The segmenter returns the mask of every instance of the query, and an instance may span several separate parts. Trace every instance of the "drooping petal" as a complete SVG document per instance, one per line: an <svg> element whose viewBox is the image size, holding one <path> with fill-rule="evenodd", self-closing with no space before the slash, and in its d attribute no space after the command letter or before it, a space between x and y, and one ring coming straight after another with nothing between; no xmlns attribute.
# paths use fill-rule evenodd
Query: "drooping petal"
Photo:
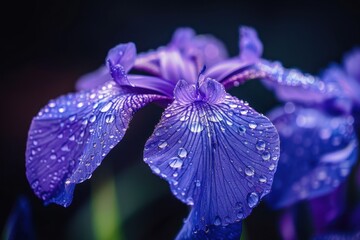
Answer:
<svg viewBox="0 0 360 240"><path fill-rule="evenodd" d="M114 80L116 82L120 85L127 85L127 86L131 85L127 78L127 72L131 69L135 62L136 56L136 49L135 44L131 43L126 43L128 44L120 44L110 50L106 58L106 63L111 76Z"/></svg>
<svg viewBox="0 0 360 240"><path fill-rule="evenodd" d="M98 167L105 156L123 137L134 112L148 103L163 98L158 95L145 95L133 93L124 88L120 88L115 82L111 81L95 89L66 95L51 101L39 113L33 120L29 132L26 154L26 172L29 183L37 195L46 203L56 203L67 207L71 202L75 184L79 183L91 177L92 172Z"/></svg>
<svg viewBox="0 0 360 240"><path fill-rule="evenodd" d="M190 213L188 218L186 219L182 228L176 238L176 240L205 240L218 239L235 240L239 240L241 236L242 230L242 221L238 222L224 226L220 225L222 224L207 226L206 230L199 230L199 228L196 224L197 218L196 220L195 214L196 210L193 208Z"/></svg>
<svg viewBox="0 0 360 240"><path fill-rule="evenodd" d="M353 118L350 116L331 116L319 110L308 108L302 108L291 103L287 103L284 108L277 109L269 114L270 118L279 132L281 143L281 152L279 164L277 172L271 192L267 198L267 202L274 208L279 208L291 205L302 199L309 199L321 196L332 191L342 183L348 176L357 158L357 141L356 136L353 130Z"/></svg>
<svg viewBox="0 0 360 240"><path fill-rule="evenodd" d="M154 173L166 179L170 184L171 190L176 197L189 205L194 205L196 225L202 230L213 224L225 226L245 218L259 202L270 190L279 155L279 141L276 129L268 119L251 108L246 103L228 95L215 99L211 104L203 100L211 98L205 94L211 93L221 97L224 87L211 87L211 84L221 84L213 80L206 79L204 83L206 87L200 86L200 93L205 98L188 103L177 101L183 96L176 96L178 92L175 88L175 100L165 111L153 134L146 144L144 154L144 161L149 164ZM203 91L204 88L210 88L214 91Z"/></svg>
<svg viewBox="0 0 360 240"><path fill-rule="evenodd" d="M78 91L83 90L90 90L102 85L107 82L111 80L111 76L107 67L105 66L101 66L96 70L92 72L86 74L80 77L76 83L76 88Z"/></svg>

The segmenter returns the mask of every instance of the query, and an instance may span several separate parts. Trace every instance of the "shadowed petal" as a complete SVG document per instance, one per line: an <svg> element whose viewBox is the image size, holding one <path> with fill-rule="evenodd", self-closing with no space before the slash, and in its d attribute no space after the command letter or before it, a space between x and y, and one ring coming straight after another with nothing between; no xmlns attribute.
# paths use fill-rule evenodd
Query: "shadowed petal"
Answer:
<svg viewBox="0 0 360 240"><path fill-rule="evenodd" d="M235 240L239 240L241 236L242 230L242 221L236 223L230 224L226 226L218 225L212 225L208 226L205 230L199 230L196 225L197 221L196 214L197 209L193 208L190 213L188 219L186 219L182 228L178 235L177 234L176 240L207 240L218 239Z"/></svg>
<svg viewBox="0 0 360 240"><path fill-rule="evenodd" d="M344 64L346 72L353 78L358 81L359 85L360 83L360 47L357 47L347 54L345 55Z"/></svg>
<svg viewBox="0 0 360 240"><path fill-rule="evenodd" d="M111 80L112 78L107 67L105 66L101 66L96 70L92 72L86 74L80 77L76 83L76 89L80 91L81 90L90 90L102 85L107 82Z"/></svg>
<svg viewBox="0 0 360 240"><path fill-rule="evenodd" d="M105 156L122 138L134 113L146 104L157 99L163 99L158 95L144 95L132 93L125 89L118 86L112 81L96 89L65 95L49 102L33 120L29 132L26 154L26 172L28 180L37 196L44 200L45 204L52 203L68 206L71 202L75 184L79 183L91 177L92 172L98 167Z"/></svg>
<svg viewBox="0 0 360 240"><path fill-rule="evenodd" d="M239 29L240 37L239 47L240 51L240 58L244 60L253 60L254 62L260 58L262 54L263 50L263 46L260 40L257 35L257 33L254 28L244 26Z"/></svg>
<svg viewBox="0 0 360 240"><path fill-rule="evenodd" d="M149 164L154 173L162 177L168 181L174 195L182 201L190 205L195 205L196 213L196 220L199 230L204 230L207 225L221 225L225 226L245 218L258 203L262 197L269 192L279 156L279 141L276 129L267 118L253 110L246 103L228 95L222 97L223 87L213 87L212 84L222 85L214 80L207 80L200 88L200 92L204 99L185 104L175 100L165 111L153 134L146 144L144 154L144 161ZM219 96L220 98L211 98L212 104L203 100L209 99L209 93ZM179 98L175 89L175 99Z"/></svg>
<svg viewBox="0 0 360 240"><path fill-rule="evenodd" d="M195 31L190 28L179 28L174 34L169 46L178 48L183 54L191 59L195 60L197 67L197 73L202 69L203 65L210 67L226 59L228 55L225 47L223 43L219 40L213 36L209 35L195 35Z"/></svg>
<svg viewBox="0 0 360 240"><path fill-rule="evenodd" d="M342 183L348 176L357 157L357 141L356 136L353 130L353 118L350 116L331 116L318 110L298 107L291 103L287 103L284 108L277 109L269 114L270 118L279 132L281 143L281 154L278 169L274 181L273 187L271 192L267 198L267 202L274 208L279 208L291 205L300 200L305 199L309 199L326 194L332 191Z"/></svg>

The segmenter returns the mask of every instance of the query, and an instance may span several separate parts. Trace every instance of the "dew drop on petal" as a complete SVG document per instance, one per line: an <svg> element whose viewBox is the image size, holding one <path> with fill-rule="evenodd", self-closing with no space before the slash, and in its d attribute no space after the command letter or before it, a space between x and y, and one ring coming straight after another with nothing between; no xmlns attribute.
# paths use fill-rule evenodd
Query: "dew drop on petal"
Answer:
<svg viewBox="0 0 360 240"><path fill-rule="evenodd" d="M111 114L112 115L107 115L105 118L105 122L108 123L112 123L114 121L115 117L115 116Z"/></svg>
<svg viewBox="0 0 360 240"><path fill-rule="evenodd" d="M180 158L176 157L174 157L170 159L169 166L174 169L180 169L182 167L183 163L183 162Z"/></svg>
<svg viewBox="0 0 360 240"><path fill-rule="evenodd" d="M267 161L268 160L270 159L270 153L268 151L264 151L261 155L263 160Z"/></svg>
<svg viewBox="0 0 360 240"><path fill-rule="evenodd" d="M198 122L191 122L188 126L189 130L194 133L198 133L202 131L203 131L204 128L203 125Z"/></svg>
<svg viewBox="0 0 360 240"><path fill-rule="evenodd" d="M162 149L163 149L168 145L166 141L160 141L158 145L159 148Z"/></svg>
<svg viewBox="0 0 360 240"><path fill-rule="evenodd" d="M179 148L178 152L178 156L181 158L186 158L187 157L187 153L186 149L183 148Z"/></svg>
<svg viewBox="0 0 360 240"><path fill-rule="evenodd" d="M248 194L247 199L248 206L251 208L253 208L258 204L259 200L259 196L256 194L258 193L252 192Z"/></svg>
<svg viewBox="0 0 360 240"><path fill-rule="evenodd" d="M89 119L89 120L91 123L95 122L96 118L96 116L95 115L91 115Z"/></svg>
<svg viewBox="0 0 360 240"><path fill-rule="evenodd" d="M195 180L195 185L196 187L200 187L201 185L201 184L200 180Z"/></svg>
<svg viewBox="0 0 360 240"><path fill-rule="evenodd" d="M249 126L251 129L255 129L257 127L257 123L256 123L253 121L252 120L249 124Z"/></svg>
<svg viewBox="0 0 360 240"><path fill-rule="evenodd" d="M108 102L107 104L100 109L100 112L106 112L111 108L113 103L112 102Z"/></svg>
<svg viewBox="0 0 360 240"><path fill-rule="evenodd" d="M264 183L268 182L267 181L267 180L266 176L263 176L263 175L259 177L259 182Z"/></svg>
<svg viewBox="0 0 360 240"><path fill-rule="evenodd" d="M258 140L256 144L257 151L258 149L260 151L265 149L266 145L264 141L262 140Z"/></svg>
<svg viewBox="0 0 360 240"><path fill-rule="evenodd" d="M240 125L239 128L239 133L241 134L245 134L246 133L246 129L244 125Z"/></svg>
<svg viewBox="0 0 360 240"><path fill-rule="evenodd" d="M55 155L57 154L51 154L50 157L50 159L55 160L57 156Z"/></svg>
<svg viewBox="0 0 360 240"><path fill-rule="evenodd" d="M154 166L151 167L151 168L154 173L159 174L160 174L161 170L160 172L160 169Z"/></svg>
<svg viewBox="0 0 360 240"><path fill-rule="evenodd" d="M217 216L214 221L214 225L217 226L221 225L221 221L220 217Z"/></svg>
<svg viewBox="0 0 360 240"><path fill-rule="evenodd" d="M271 164L269 167L269 170L272 171L275 169L275 164Z"/></svg>
<svg viewBox="0 0 360 240"><path fill-rule="evenodd" d="M250 166L247 166L245 169L245 174L248 176L253 176L255 172L254 168Z"/></svg>

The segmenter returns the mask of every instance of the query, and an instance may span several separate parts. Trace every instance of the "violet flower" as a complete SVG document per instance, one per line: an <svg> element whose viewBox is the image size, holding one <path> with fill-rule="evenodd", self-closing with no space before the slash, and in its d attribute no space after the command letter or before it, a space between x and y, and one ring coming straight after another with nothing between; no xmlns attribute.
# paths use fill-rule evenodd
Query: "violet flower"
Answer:
<svg viewBox="0 0 360 240"><path fill-rule="evenodd" d="M46 204L54 203L67 207L71 202L75 185L89 179L109 151L122 139L135 112L146 104L154 102L167 105L158 125L145 145L144 160L155 173L169 182L172 193L181 201L193 207L189 216L177 239L220 237L231 239L240 237L241 231L241 222L270 190L279 155L279 136L274 126L267 118L250 107L247 103L227 93L224 88L240 84L238 80L247 74L246 68L255 62L261 54L262 46L254 31L249 28L242 28L240 45L241 56L225 61L226 52L221 43L211 36L196 36L191 29L181 29L176 32L170 44L157 50L144 54L136 55L135 44L121 44L110 50L106 60L106 67L102 67L81 79L77 86L82 91L65 95L49 102L33 120L30 128L26 153L26 174L33 190ZM131 75L131 69L140 70L148 75ZM208 68L205 72L204 64Z"/></svg>
<svg viewBox="0 0 360 240"><path fill-rule="evenodd" d="M273 83L269 87L276 88L277 96L282 100L288 101L285 106L274 110L268 115L278 130L282 145L281 158L271 193L268 197L268 203L274 208L283 208L303 199L312 199L330 193L346 180L357 159L358 149L358 142L354 126L353 110L360 102L358 92L360 86L338 66L332 66L319 78L309 76L313 80L309 87L296 87L290 88L286 86L276 87ZM354 66L355 62L349 62L350 58L346 58L348 65ZM353 57L353 61L357 59Z"/></svg>

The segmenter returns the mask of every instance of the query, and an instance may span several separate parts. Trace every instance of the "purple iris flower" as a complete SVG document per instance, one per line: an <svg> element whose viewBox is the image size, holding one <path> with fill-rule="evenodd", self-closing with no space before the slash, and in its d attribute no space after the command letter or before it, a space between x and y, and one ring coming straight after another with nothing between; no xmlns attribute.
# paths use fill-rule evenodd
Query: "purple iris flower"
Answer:
<svg viewBox="0 0 360 240"><path fill-rule="evenodd" d="M30 184L37 196L47 204L54 203L67 207L71 202L75 185L89 179L110 150L122 139L135 112L149 103L155 102L167 106L154 132L145 145L144 160L156 174L168 181L172 192L177 198L191 207L191 212L177 239L199 238L222 238L231 239L238 238L241 233L241 222L270 190L280 153L278 132L268 118L252 109L248 103L228 94L225 89L243 82L253 77L246 69L257 61L262 51L262 46L254 30L247 28L241 28L240 56L226 60L227 52L220 41L210 36L198 36L190 29L180 29L176 31L171 42L155 51L137 55L134 43L121 44L110 50L106 59L106 66L101 67L95 72L81 78L77 85L78 92L65 95L49 102L33 120L29 132L26 154L26 173ZM131 69L145 74L139 75L131 74Z"/></svg>
<svg viewBox="0 0 360 240"><path fill-rule="evenodd" d="M277 95L281 100L288 101L285 105L272 111L268 116L278 129L281 141L281 158L271 193L268 197L268 201L273 208L280 208L288 206L302 199L310 199L330 193L347 179L352 167L356 162L358 151L358 142L354 128L354 118L352 114L360 103L359 95L360 85L352 75L356 75L360 65L359 50L355 50L352 54L349 54L345 61L348 68L347 72L338 66L333 65L323 73L321 77L317 78L310 75L306 76L308 85L300 85L296 87L282 86L278 87L271 83L270 88L276 88ZM293 74L298 74L295 69Z"/></svg>

